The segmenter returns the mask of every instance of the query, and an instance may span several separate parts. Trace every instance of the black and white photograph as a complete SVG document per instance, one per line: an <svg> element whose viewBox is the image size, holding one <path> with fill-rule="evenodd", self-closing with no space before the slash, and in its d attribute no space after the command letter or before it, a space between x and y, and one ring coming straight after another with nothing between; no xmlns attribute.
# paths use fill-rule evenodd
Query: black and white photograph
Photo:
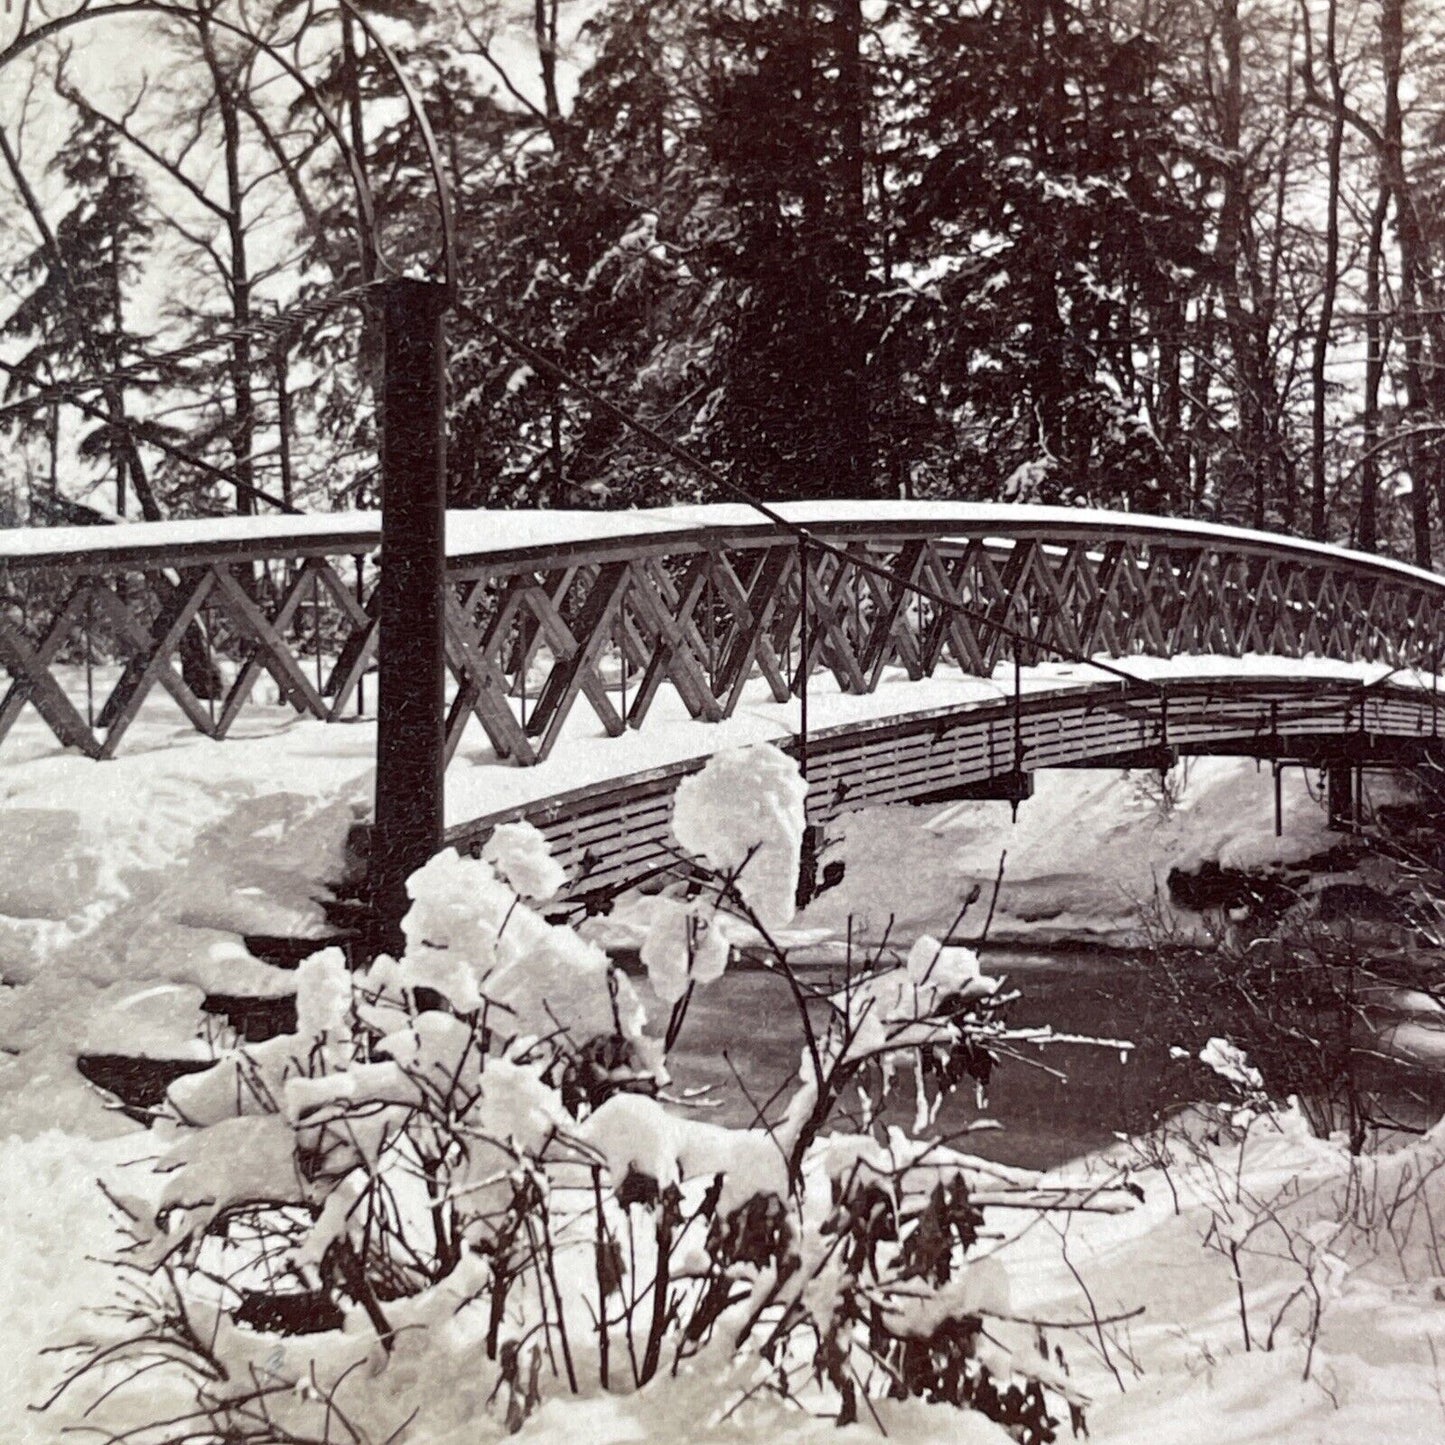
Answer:
<svg viewBox="0 0 1445 1445"><path fill-rule="evenodd" d="M0 1441L26 1445L1006 1445L1431 1445L1445 1424L1445 0L5 0L0 19Z"/></svg>

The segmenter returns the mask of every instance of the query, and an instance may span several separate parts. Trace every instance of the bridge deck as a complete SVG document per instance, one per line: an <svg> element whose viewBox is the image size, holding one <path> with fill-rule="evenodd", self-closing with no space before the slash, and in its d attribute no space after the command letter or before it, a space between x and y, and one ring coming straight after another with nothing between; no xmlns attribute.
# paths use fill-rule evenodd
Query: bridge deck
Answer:
<svg viewBox="0 0 1445 1445"><path fill-rule="evenodd" d="M448 693L424 745L446 739L446 822L457 841L472 841L503 816L535 816L589 880L628 866L665 833L667 800L677 776L718 747L757 739L793 740L808 696L809 769L818 817L862 801L893 801L1005 774L1181 746L1281 756L1282 740L1380 736L1411 745L1439 730L1434 704L1445 641L1445 579L1393 561L1243 529L1132 514L967 503L831 502L779 506L785 525L735 505L629 511L449 513L444 621ZM195 733L216 741L271 730L302 737L278 707L353 730L333 745L360 775L376 742L363 717L379 648L379 519L371 513L0 532L0 662L12 677L0 703L5 758L37 751L37 717L65 747L101 760L146 744L149 722L172 704ZM273 762L249 759L263 777Z"/></svg>
<svg viewBox="0 0 1445 1445"><path fill-rule="evenodd" d="M526 816L544 829L574 879L574 893L609 889L667 859L670 798L678 780L718 748L768 739L796 751L799 702L776 703L757 679L732 717L716 724L694 721L675 695L663 694L645 730L610 739L589 711L571 715L558 750L536 767L517 767L498 760L480 726L472 723L447 774L446 803L450 840L463 848L482 840L496 822ZM894 668L866 695L841 694L832 676L815 677L810 699L810 815L819 823L858 806L903 801L1012 770L1015 758L1012 672L983 680L949 668L916 683ZM1435 678L1405 675L1389 679L1385 666L1251 658L1135 659L1128 666L1142 677L1167 681L1168 737L1182 751L1220 751L1265 757L1365 733L1400 747L1438 732ZM165 766L225 791L261 796L269 789L309 793L320 775L332 779L328 791L365 809L373 771L375 724L369 718L329 727L277 705L258 708L226 746L193 733L165 694L157 694L137 722L132 751L116 760L105 789L125 791L125 775L153 767L155 749L184 750ZM1154 744L1161 733L1161 694L1152 687L1128 688L1085 667L1050 664L1022 671L1019 717L1026 770L1076 765ZM83 800L97 778L88 759L58 748L36 719L17 731L15 752L0 773L39 765L56 793Z"/></svg>
<svg viewBox="0 0 1445 1445"><path fill-rule="evenodd" d="M810 820L821 823L860 806L904 802L1009 773L1020 760L1024 770L1085 765L1152 748L1163 737L1182 754L1205 752L1321 762L1369 739L1406 762L1418 759L1417 743L1434 744L1440 729L1434 679L1384 679L1385 668L1352 670L1325 663L1271 672L1261 660L1183 659L1147 671L1168 676L1167 691L1088 676L1087 668L1024 670L1019 703L1012 697L1012 679L934 678L919 684L900 676L863 697L829 691L812 699L808 753ZM533 768L499 769L485 748L451 768L447 781L448 840L463 848L480 843L498 822L525 817L543 829L575 881L574 892L614 887L668 858L670 798L678 781L717 748L768 739L797 754L798 704L777 705L761 697L731 720L714 726L689 721L680 708L654 732L617 741L579 731L549 760Z"/></svg>

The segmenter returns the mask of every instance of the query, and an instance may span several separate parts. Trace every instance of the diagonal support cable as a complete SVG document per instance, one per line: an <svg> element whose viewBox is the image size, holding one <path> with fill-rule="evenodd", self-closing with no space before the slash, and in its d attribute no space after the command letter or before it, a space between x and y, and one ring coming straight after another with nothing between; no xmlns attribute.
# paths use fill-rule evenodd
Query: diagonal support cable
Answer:
<svg viewBox="0 0 1445 1445"><path fill-rule="evenodd" d="M621 406L483 312L467 308L473 319L534 367L582 395L657 448L742 503L804 545L910 591L937 606L956 612L1016 643L1037 646L1037 639L1024 631L949 598L925 584L817 536L809 527L795 522ZM1163 695L1167 686L1162 681L1140 677L1098 659L1052 647L1051 651L1075 664L1092 667L1131 686L1151 687Z"/></svg>

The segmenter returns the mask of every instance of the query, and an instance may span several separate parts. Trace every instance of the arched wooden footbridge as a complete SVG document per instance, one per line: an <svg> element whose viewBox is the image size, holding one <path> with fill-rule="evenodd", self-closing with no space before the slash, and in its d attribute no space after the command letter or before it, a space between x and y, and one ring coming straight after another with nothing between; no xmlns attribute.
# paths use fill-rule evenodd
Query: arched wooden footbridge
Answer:
<svg viewBox="0 0 1445 1445"><path fill-rule="evenodd" d="M473 512L448 515L445 632L450 688L434 719L449 759L447 837L473 845L503 818L530 817L552 837L580 892L608 889L665 857L669 800L676 779L721 744L770 735L804 755L815 822L865 803L971 796L1024 797L1034 769L1096 763L1161 766L1177 752L1229 752L1344 769L1404 763L1439 754L1438 677L1445 640L1445 579L1403 564L1279 536L1137 515L1000 505L840 502L781 506L775 521L734 505L623 512ZM248 709L279 705L329 723L363 714L378 638L377 580L386 555L376 514L329 514L0 532L0 660L11 679L0 704L0 751L28 705L63 745L103 760L124 746L144 704L164 692L198 733L225 740Z"/></svg>

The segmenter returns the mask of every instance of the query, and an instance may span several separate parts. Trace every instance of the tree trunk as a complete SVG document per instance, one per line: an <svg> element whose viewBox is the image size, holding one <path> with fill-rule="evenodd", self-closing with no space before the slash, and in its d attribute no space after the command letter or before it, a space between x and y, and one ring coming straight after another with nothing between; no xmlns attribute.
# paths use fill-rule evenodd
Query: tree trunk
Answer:
<svg viewBox="0 0 1445 1445"><path fill-rule="evenodd" d="M1332 105L1327 151L1326 243L1321 303L1312 356L1312 425L1310 535L1321 542L1326 539L1327 519L1326 434L1327 366L1339 280L1340 232L1339 215L1343 142L1345 123L1345 100L1337 42L1337 0L1329 0L1326 21L1325 56Z"/></svg>
<svg viewBox="0 0 1445 1445"><path fill-rule="evenodd" d="M1403 66L1404 0L1381 0L1380 38L1385 87L1382 163L1394 204L1400 260L1400 311L1404 334L1408 426L1417 427L1429 417L1429 396L1425 385L1420 288L1424 255L1423 239L1404 165L1403 118L1400 95ZM1431 567L1430 506L1431 472L1435 449L1416 438L1407 445L1411 478L1411 509L1415 564Z"/></svg>
<svg viewBox="0 0 1445 1445"><path fill-rule="evenodd" d="M117 371L124 362L120 339L124 334L123 304L120 245L118 236L112 234L109 259L110 274L109 279L112 308L112 323L116 340L110 362ZM116 495L116 515L125 518L127 487L127 451L117 440L112 446L112 455L115 467Z"/></svg>
<svg viewBox="0 0 1445 1445"><path fill-rule="evenodd" d="M1255 319L1244 304L1239 275L1247 222L1247 181L1242 150L1243 100L1242 30L1237 0L1225 0L1220 13L1220 33L1225 55L1225 72L1220 100L1220 142L1226 157L1215 256L1232 359L1237 428L1236 455L1239 465L1252 468L1250 518L1256 527L1264 525L1264 468L1268 447L1255 345Z"/></svg>
<svg viewBox="0 0 1445 1445"><path fill-rule="evenodd" d="M275 379L277 402L278 453L282 500L288 508L294 505L294 481L290 445L292 425L291 400L289 389L289 372L286 345L283 340L277 347L275 357Z"/></svg>
<svg viewBox="0 0 1445 1445"><path fill-rule="evenodd" d="M1365 302L1366 364L1363 409L1363 449L1357 545L1363 550L1373 552L1378 549L1378 499L1380 480L1379 448L1380 438L1380 394L1384 371L1384 330L1382 313L1382 269L1384 228L1389 206L1389 189L1381 184L1372 213L1367 253Z"/></svg>
<svg viewBox="0 0 1445 1445"><path fill-rule="evenodd" d="M842 339L841 454L837 459L854 495L869 495L873 489L871 458L872 447L868 383L868 346L864 316L868 280L867 167L866 124L868 107L867 82L862 59L863 21L861 0L836 0L837 74L840 128L839 188L841 204L841 230L845 239L844 304L848 311L841 317Z"/></svg>
<svg viewBox="0 0 1445 1445"><path fill-rule="evenodd" d="M204 14L197 22L205 59L215 87L215 99L223 136L223 156L226 179L226 227L229 256L229 286L233 332L229 365L233 397L231 441L237 489L236 508L239 515L255 513L254 462L255 409L252 382L252 348L249 328L252 320L251 293L245 217L246 192L241 172L242 138L240 108L235 95L236 75L220 54Z"/></svg>
<svg viewBox="0 0 1445 1445"><path fill-rule="evenodd" d="M1213 296L1205 293L1200 302L1200 314L1194 327L1193 363L1190 370L1188 434L1189 441L1188 516L1198 516L1207 509L1213 454L1213 420L1210 399L1216 364L1216 313Z"/></svg>
<svg viewBox="0 0 1445 1445"><path fill-rule="evenodd" d="M1183 391L1182 374L1183 354L1184 302L1182 296L1175 295L1153 308L1154 323L1158 332L1158 380L1154 405L1155 421L1169 479L1169 493L1164 499L1164 510L1174 514L1188 503L1188 460L1183 447L1182 419L1183 415Z"/></svg>
<svg viewBox="0 0 1445 1445"><path fill-rule="evenodd" d="M538 54L547 128L555 149L557 143L561 117L557 85L557 0L534 0L534 38Z"/></svg>
<svg viewBox="0 0 1445 1445"><path fill-rule="evenodd" d="M358 59L353 18L345 6L339 8L342 47L341 64L341 79L350 146L359 174L364 178L366 174L366 151ZM367 284L374 279L374 259L364 231L365 220L358 203L357 225L361 248L362 281Z"/></svg>

